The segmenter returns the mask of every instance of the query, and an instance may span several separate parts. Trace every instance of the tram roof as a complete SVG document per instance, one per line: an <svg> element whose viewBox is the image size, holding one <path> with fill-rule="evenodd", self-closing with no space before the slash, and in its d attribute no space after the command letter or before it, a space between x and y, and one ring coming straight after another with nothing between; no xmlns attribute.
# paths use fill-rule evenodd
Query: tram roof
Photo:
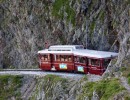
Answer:
<svg viewBox="0 0 130 100"><path fill-rule="evenodd" d="M54 46L50 46L48 50L52 51L56 51L61 50L62 51L66 50L70 51L78 49L84 49L84 46L82 45L52 45Z"/></svg>
<svg viewBox="0 0 130 100"><path fill-rule="evenodd" d="M45 49L45 50L38 51L38 53L43 54L50 54L48 53L53 54L71 54L79 56L85 56L89 58L104 58L117 57L118 55L119 54L114 52L100 51L95 50L83 49L78 49L70 51L49 51L49 49Z"/></svg>
<svg viewBox="0 0 130 100"><path fill-rule="evenodd" d="M118 55L118 53L113 52L101 51L93 50L86 49L82 50L76 50L74 51L74 55L85 56L87 56L89 58L104 58L117 57Z"/></svg>
<svg viewBox="0 0 130 100"><path fill-rule="evenodd" d="M38 53L43 54L73 54L73 51L54 51L47 49L43 49L45 50L38 51Z"/></svg>

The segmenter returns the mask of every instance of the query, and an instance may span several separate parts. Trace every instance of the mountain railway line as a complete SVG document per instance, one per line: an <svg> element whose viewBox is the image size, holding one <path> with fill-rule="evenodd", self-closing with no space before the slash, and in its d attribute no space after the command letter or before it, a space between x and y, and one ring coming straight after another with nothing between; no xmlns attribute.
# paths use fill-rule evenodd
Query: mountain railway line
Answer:
<svg viewBox="0 0 130 100"><path fill-rule="evenodd" d="M40 69L3 69L1 70L0 71L0 75L4 75L2 74L6 75L4 74L17 75L29 75L40 76L44 76L49 74L61 76L66 77L77 77L77 76L81 78L82 77L86 74L72 73L68 72L64 72L50 71L44 71Z"/></svg>
<svg viewBox="0 0 130 100"><path fill-rule="evenodd" d="M78 80L86 76L87 77L89 81L97 81L101 79L102 77L103 76L90 74L76 73L67 72L61 71L63 72L55 71L44 71L40 69L1 69L0 71L0 75L25 75L34 76L43 77L47 75L51 75L49 74L54 75L56 75L64 78L68 78L76 80Z"/></svg>

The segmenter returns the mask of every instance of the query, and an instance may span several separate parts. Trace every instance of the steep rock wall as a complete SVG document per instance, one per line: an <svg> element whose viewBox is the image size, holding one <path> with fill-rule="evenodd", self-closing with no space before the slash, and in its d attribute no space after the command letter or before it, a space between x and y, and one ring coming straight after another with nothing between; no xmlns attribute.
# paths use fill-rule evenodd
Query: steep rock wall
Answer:
<svg viewBox="0 0 130 100"><path fill-rule="evenodd" d="M130 96L128 92L120 83L119 79L113 78L105 80L103 80L95 82L90 82L87 80L87 76L84 76L83 78L75 80L71 78L63 78L59 76L51 75L47 75L44 77L30 77L24 76L26 77L22 80L28 79L26 80L29 87L25 88L26 84L23 84L22 90L27 90L20 93L22 97L25 96L24 99L38 100L104 100L108 99L113 100L123 100L128 98L128 100ZM34 84L32 88L33 81L34 83L35 81L35 86ZM32 78L34 80L31 82ZM25 80L24 83L26 83ZM32 89L31 90L31 91L28 90ZM27 94L29 95L24 95Z"/></svg>
<svg viewBox="0 0 130 100"><path fill-rule="evenodd" d="M0 57L1 67L22 68L33 68L37 63L37 51L41 49L45 48L45 42L49 45L58 44L82 44L88 48L91 49L115 51L118 51L119 46L119 42L121 43L117 36L120 30L119 25L123 24L122 27L129 31L129 20L127 19L126 23L120 23L121 15L125 10L127 14L124 14L125 18L129 16L127 8L129 5L129 0L123 1L117 0L119 1L113 0L108 1L106 0L64 0L66 1L60 0L5 0L0 0L0 36L0 41L3 41L0 45L0 52L1 50Z"/></svg>

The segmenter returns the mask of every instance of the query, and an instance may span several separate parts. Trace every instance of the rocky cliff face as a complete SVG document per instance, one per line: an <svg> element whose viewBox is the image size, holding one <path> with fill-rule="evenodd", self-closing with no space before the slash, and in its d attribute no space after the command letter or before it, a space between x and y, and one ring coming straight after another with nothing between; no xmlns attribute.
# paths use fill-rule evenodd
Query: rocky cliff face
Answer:
<svg viewBox="0 0 130 100"><path fill-rule="evenodd" d="M112 51L116 51L120 50L120 54L117 65L121 65L119 64L124 58L129 56L127 44L129 44L129 26L130 28L129 20L130 10L129 4L130 4L129 0L122 1L118 0L78 0L21 0L0 0L0 58L0 67L4 67L27 68L33 68L37 63L37 51L41 49L45 48L45 42L49 45L58 44L82 44L90 49L103 50ZM119 48L120 45L120 49Z"/></svg>
<svg viewBox="0 0 130 100"><path fill-rule="evenodd" d="M92 82L88 81L87 76L84 77L80 79L75 79L75 80L71 78L63 78L59 76L51 75L47 75L43 77L33 76L16 76L2 75L4 76L0 76L0 80L1 84L0 85L3 90L0 90L1 92L0 96L1 100L6 100L4 99L13 100L17 99L24 100L129 100L130 96L128 91L120 84L120 80L115 78L108 79L102 80L96 82ZM6 92L8 91L9 93Z"/></svg>

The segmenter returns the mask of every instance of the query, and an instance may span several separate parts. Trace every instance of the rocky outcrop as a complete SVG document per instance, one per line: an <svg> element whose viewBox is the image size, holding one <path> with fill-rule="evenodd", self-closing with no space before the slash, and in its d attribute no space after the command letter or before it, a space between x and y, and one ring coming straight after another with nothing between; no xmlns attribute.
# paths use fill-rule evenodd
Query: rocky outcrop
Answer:
<svg viewBox="0 0 130 100"><path fill-rule="evenodd" d="M31 95L30 95L29 99L40 100L101 100L107 99L116 100L121 100L126 99L126 95L128 92L126 89L121 86L119 80L114 78L106 80L103 80L95 82L88 82L87 77L86 79L86 75L84 78L79 79L81 80L74 80L71 78L68 79L59 77L59 76L52 75L48 75L44 77L36 77L35 80L37 80L35 87L33 89L34 92L31 91ZM128 97L129 99L129 94Z"/></svg>
<svg viewBox="0 0 130 100"><path fill-rule="evenodd" d="M43 0L39 1L33 0L19 0L21 1L13 0L10 1L6 0L2 0L0 3L0 32L3 42L3 51L1 59L1 65L5 67L18 68L30 68L34 67L37 63L37 51L41 49L45 48L45 44L49 45L58 44L82 44L86 47L90 49L102 50L111 51L118 51L119 47L119 42L117 36L120 31L119 25L120 25L119 14L123 13L124 9L127 9L127 5L129 5L129 0L123 1L116 1L110 0L109 2L106 0L87 0L89 1L81 0L65 0L67 1L59 0ZM126 22L123 28L127 29L128 23L130 22ZM127 19L128 14L123 14Z"/></svg>
<svg viewBox="0 0 130 100"><path fill-rule="evenodd" d="M8 99L11 100L19 99L22 100L106 100L104 99L111 100L126 100L130 98L129 91L128 87L130 86L124 81L124 79L119 80L118 78L113 78L102 80L101 80L94 82L89 81L86 76L80 79L73 79L72 77L68 78L64 78L59 76L53 75L40 76L26 75L22 76L18 75L0 75L0 83L1 88L0 93L1 91L0 98L2 100ZM121 84L120 82L121 80ZM7 92L8 90L8 94Z"/></svg>

